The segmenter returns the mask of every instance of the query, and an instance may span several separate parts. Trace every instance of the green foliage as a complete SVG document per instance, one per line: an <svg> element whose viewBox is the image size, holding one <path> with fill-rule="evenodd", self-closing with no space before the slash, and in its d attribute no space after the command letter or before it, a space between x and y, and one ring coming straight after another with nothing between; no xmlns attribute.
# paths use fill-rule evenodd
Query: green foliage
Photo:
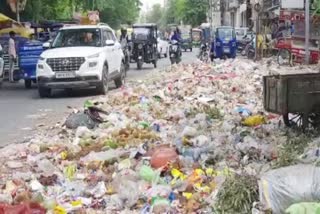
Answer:
<svg viewBox="0 0 320 214"><path fill-rule="evenodd" d="M72 16L75 11L80 12L85 12L91 10L100 10L100 17L101 21L109 24L114 27L117 27L121 24L132 24L136 19L139 15L140 7L141 5L140 0L28 0L25 10L21 14L22 20L27 21L35 21L37 22L43 20L71 20ZM0 8L0 12L7 14L12 15L8 9L7 5L1 1Z"/></svg>
<svg viewBox="0 0 320 214"><path fill-rule="evenodd" d="M146 22L151 23L155 23L159 25L161 25L161 21L163 14L163 9L160 4L157 4L153 5L153 6L151 10L147 15L146 13Z"/></svg>
<svg viewBox="0 0 320 214"><path fill-rule="evenodd" d="M171 24L180 24L182 21L185 25L186 24L194 26L198 26L202 23L206 22L206 15L208 11L209 7L208 2L207 0L168 0L167 7L162 17L162 22L166 24L164 25Z"/></svg>
<svg viewBox="0 0 320 214"><path fill-rule="evenodd" d="M253 176L245 174L241 174L243 175L238 175L227 177L221 188L218 193L217 198L217 202L215 206L216 213L222 214L241 213L251 213L252 206L253 202L258 201L259 196L258 191L258 187L257 178Z"/></svg>
<svg viewBox="0 0 320 214"><path fill-rule="evenodd" d="M279 146L278 149L278 153L276 161L273 164L273 168L279 168L288 166L296 164L299 156L303 154L304 150L310 142L310 137L309 137L305 135L301 135L303 136L293 137L294 138L289 137L286 143Z"/></svg>

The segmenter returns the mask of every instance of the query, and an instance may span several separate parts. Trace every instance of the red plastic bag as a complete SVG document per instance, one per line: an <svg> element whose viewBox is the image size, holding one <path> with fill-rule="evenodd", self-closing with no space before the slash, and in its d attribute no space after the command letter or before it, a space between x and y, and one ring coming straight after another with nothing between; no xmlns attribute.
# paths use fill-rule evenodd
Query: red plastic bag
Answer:
<svg viewBox="0 0 320 214"><path fill-rule="evenodd" d="M46 214L46 210L37 203L29 202L30 203L25 203L17 205L1 204L0 205L0 214Z"/></svg>

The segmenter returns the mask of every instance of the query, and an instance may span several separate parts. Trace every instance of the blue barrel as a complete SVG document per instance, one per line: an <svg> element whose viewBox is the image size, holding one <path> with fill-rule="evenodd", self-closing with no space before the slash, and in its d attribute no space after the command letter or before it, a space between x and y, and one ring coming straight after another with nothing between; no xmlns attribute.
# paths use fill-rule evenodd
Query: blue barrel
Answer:
<svg viewBox="0 0 320 214"><path fill-rule="evenodd" d="M44 51L43 47L43 43L38 41L29 41L22 44L19 48L19 60L20 70L23 76L23 79L28 79L35 80L36 78L36 68L38 60L43 51Z"/></svg>

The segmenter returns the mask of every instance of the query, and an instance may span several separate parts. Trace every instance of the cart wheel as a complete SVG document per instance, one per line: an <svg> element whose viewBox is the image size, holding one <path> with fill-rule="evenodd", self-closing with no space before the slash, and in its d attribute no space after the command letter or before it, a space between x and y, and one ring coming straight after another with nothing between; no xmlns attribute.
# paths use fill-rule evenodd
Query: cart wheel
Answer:
<svg viewBox="0 0 320 214"><path fill-rule="evenodd" d="M277 58L278 58L278 64L281 65L288 65L292 66L292 55L290 51L291 50L286 49L283 49L279 50Z"/></svg>
<svg viewBox="0 0 320 214"><path fill-rule="evenodd" d="M286 126L289 127L296 127L304 129L309 128L307 127L311 126L314 128L316 128L320 126L320 114L318 113L309 113L311 114L304 113L300 113L298 114L284 114L283 116L283 120Z"/></svg>

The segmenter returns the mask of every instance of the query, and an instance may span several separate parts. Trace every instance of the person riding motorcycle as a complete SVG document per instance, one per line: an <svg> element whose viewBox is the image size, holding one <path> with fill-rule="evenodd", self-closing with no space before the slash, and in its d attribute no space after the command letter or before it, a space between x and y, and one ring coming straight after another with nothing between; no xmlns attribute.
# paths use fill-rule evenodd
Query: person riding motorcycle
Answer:
<svg viewBox="0 0 320 214"><path fill-rule="evenodd" d="M125 64L126 70L128 70L130 66L130 54L129 39L127 33L127 29L123 28L121 28L120 42L122 47L123 52L125 56Z"/></svg>
<svg viewBox="0 0 320 214"><path fill-rule="evenodd" d="M178 43L178 50L180 54L181 57L182 54L180 50L180 44L182 40L182 39L179 33L179 32L178 28L177 30L175 30L173 35L172 35L170 40L173 41L177 41Z"/></svg>

